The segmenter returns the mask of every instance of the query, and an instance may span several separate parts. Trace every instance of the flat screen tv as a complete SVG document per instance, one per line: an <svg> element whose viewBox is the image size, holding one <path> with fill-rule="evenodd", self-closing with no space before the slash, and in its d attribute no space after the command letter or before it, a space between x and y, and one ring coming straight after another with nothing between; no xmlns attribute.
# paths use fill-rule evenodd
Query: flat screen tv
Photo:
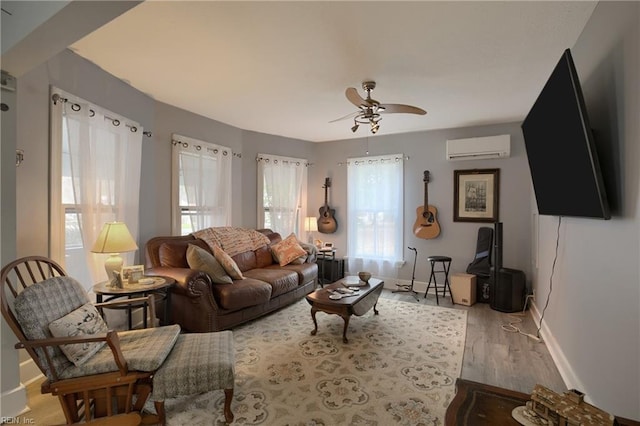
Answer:
<svg viewBox="0 0 640 426"><path fill-rule="evenodd" d="M570 50L566 49L523 123L522 128L539 214L543 215L584 217L606 219L611 217L600 166L580 84Z"/></svg>

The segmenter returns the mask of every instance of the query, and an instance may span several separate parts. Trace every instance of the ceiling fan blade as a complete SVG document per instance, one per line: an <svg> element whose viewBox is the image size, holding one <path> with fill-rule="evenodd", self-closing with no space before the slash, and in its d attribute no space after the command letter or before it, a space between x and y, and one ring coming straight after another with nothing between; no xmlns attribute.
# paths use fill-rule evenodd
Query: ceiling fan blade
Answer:
<svg viewBox="0 0 640 426"><path fill-rule="evenodd" d="M354 117L361 113L360 111L357 111L344 116L328 122L331 123L343 120Z"/></svg>
<svg viewBox="0 0 640 426"><path fill-rule="evenodd" d="M425 115L426 111L420 108L414 106L399 104L381 104L380 107L385 109L380 113L408 113L412 114Z"/></svg>
<svg viewBox="0 0 640 426"><path fill-rule="evenodd" d="M355 88L351 87L350 87L346 89L345 94L348 100L353 104L358 107L368 107L373 106L370 102L360 96Z"/></svg>

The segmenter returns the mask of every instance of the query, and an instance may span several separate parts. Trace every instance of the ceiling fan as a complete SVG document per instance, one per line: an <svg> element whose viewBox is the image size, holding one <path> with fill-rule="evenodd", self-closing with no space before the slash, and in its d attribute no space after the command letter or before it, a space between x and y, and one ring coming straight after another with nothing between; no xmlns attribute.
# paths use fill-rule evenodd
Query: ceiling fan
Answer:
<svg viewBox="0 0 640 426"><path fill-rule="evenodd" d="M356 112L332 121L334 122L354 117L354 124L350 129L355 133L358 129L360 124L369 124L371 133L375 134L379 129L379 122L382 118L381 114L398 113L408 113L412 114L425 115L426 111L420 108L414 106L399 104L383 104L371 98L371 92L376 86L375 81L363 81L362 86L366 93L366 98L362 98L358 93L356 89L352 87L346 89L345 94L348 100L360 109Z"/></svg>

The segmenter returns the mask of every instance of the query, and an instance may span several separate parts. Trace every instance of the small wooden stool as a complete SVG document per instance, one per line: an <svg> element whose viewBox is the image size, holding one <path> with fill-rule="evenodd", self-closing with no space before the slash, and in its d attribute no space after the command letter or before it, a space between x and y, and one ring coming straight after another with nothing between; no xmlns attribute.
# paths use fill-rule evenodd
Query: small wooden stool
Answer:
<svg viewBox="0 0 640 426"><path fill-rule="evenodd" d="M436 297L437 304L439 305L438 291L438 285L436 281L436 273L444 273L444 283L442 289L443 292L442 297L446 297L447 288L451 297L452 295L448 277L449 273L450 266L452 259L446 256L431 256L427 258L431 265L431 271L427 288L424 297L425 299L432 283L434 285ZM435 266L438 261L442 264L442 270L436 270Z"/></svg>

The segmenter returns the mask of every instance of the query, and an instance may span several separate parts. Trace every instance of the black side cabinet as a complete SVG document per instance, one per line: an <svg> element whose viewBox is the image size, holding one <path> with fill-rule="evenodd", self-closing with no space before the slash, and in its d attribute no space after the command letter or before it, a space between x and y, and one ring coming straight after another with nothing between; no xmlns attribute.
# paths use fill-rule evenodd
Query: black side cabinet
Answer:
<svg viewBox="0 0 640 426"><path fill-rule="evenodd" d="M322 285L329 284L344 278L344 259L337 259L333 258L329 259L325 259L319 258L316 262L318 265L318 282Z"/></svg>

